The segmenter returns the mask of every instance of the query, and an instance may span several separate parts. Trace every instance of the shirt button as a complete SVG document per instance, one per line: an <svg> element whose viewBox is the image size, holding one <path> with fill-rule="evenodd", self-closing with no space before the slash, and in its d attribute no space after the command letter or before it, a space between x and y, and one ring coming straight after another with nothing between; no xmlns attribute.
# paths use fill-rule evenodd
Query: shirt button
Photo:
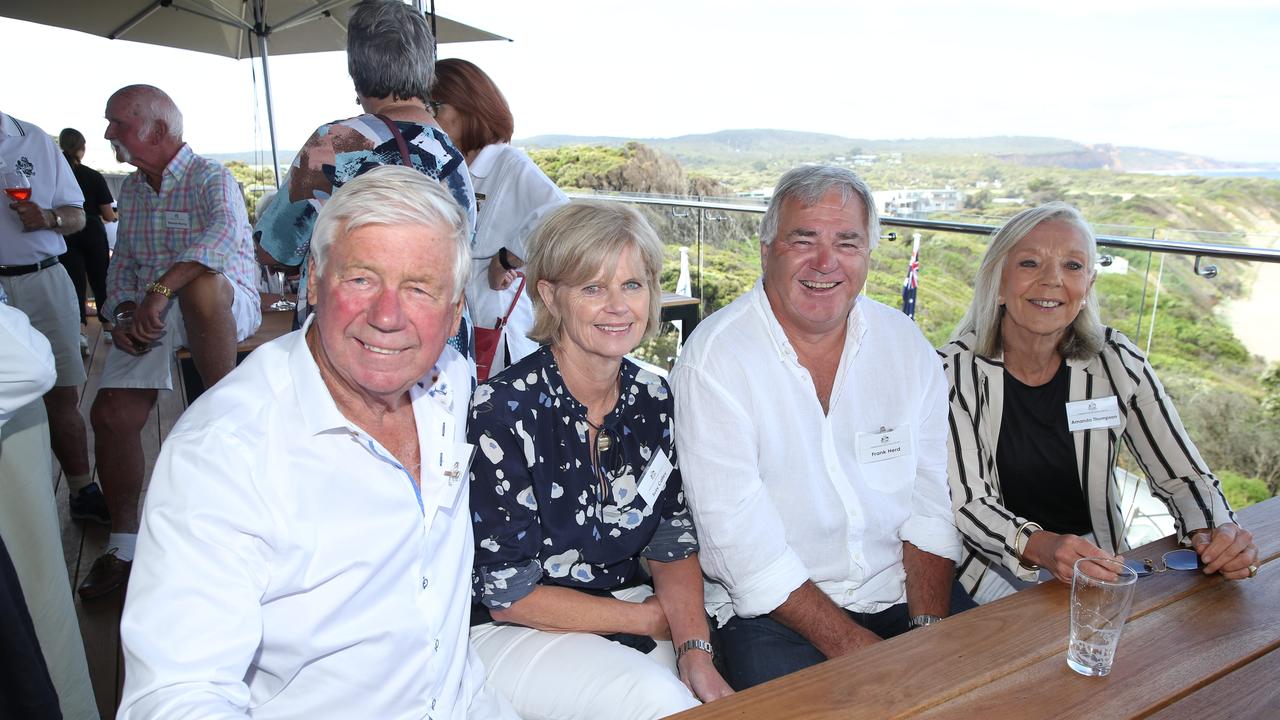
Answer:
<svg viewBox="0 0 1280 720"><path fill-rule="evenodd" d="M421 586L423 590L427 589L429 583L427 577L423 576L421 579Z"/></svg>
<svg viewBox="0 0 1280 720"><path fill-rule="evenodd" d="M438 651L440 645L440 641L437 637L434 642L433 650Z"/></svg>

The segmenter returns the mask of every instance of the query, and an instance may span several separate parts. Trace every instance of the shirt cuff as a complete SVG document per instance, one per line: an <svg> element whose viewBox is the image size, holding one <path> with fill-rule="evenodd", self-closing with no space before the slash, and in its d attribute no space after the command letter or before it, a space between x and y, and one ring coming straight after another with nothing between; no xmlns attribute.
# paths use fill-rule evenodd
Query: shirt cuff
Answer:
<svg viewBox="0 0 1280 720"><path fill-rule="evenodd" d="M480 599L483 605L491 610L508 608L515 602L530 594L542 576L542 569L537 559L532 559L521 565L500 567L496 569L482 568L477 569L482 585L482 595Z"/></svg>
<svg viewBox="0 0 1280 720"><path fill-rule="evenodd" d="M688 512L669 518L665 518L661 521L649 543L640 554L644 557L653 561L666 562L684 559L698 551L699 547L696 532Z"/></svg>
<svg viewBox="0 0 1280 720"><path fill-rule="evenodd" d="M912 515L902 526L901 539L912 544L922 551L957 562L961 560L963 550L959 533L953 521Z"/></svg>
<svg viewBox="0 0 1280 720"><path fill-rule="evenodd" d="M197 246L188 249L176 258L175 263L182 262L188 262L197 263L213 271L225 274L227 259L225 255L215 252L209 248Z"/></svg>
<svg viewBox="0 0 1280 720"><path fill-rule="evenodd" d="M726 586L733 602L734 614L743 618L752 618L768 614L784 603L792 592L810 578L809 570L788 546L782 555L762 568L754 572L743 582Z"/></svg>

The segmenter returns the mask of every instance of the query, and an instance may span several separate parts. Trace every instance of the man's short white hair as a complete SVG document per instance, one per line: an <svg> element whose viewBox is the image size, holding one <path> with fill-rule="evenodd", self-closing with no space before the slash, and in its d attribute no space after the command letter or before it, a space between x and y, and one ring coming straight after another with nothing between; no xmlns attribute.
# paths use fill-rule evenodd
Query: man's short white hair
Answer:
<svg viewBox="0 0 1280 720"><path fill-rule="evenodd" d="M314 227L310 251L317 275L323 275L329 248L336 240L365 225L408 225L431 226L445 229L454 244L454 260L452 269L453 291L452 301L457 302L462 296L470 268L470 254L467 215L443 184L413 169L402 166L382 166L373 169L344 184L322 207Z"/></svg>
<svg viewBox="0 0 1280 720"><path fill-rule="evenodd" d="M137 116L140 120L137 132L139 139L145 138L150 132L157 121L162 122L166 130L166 136L171 139L181 141L183 133L183 116L171 97L162 90L154 86L143 84L136 84L124 87L114 93L111 99L131 103L135 109Z"/></svg>

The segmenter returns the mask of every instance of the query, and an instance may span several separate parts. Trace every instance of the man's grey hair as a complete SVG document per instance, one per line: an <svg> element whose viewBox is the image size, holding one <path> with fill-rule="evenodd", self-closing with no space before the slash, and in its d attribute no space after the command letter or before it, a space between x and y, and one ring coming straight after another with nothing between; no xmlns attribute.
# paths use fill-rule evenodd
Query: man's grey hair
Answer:
<svg viewBox="0 0 1280 720"><path fill-rule="evenodd" d="M323 205L314 227L310 251L317 278L324 274L329 249L333 243L357 229L368 225L423 226L444 230L453 245L451 276L453 284L452 303L461 299L470 270L469 230L466 213L443 184L413 169L402 166L382 166L373 169L347 182Z"/></svg>
<svg viewBox="0 0 1280 720"><path fill-rule="evenodd" d="M767 246L776 238L782 205L790 198L796 198L804 207L811 207L830 191L839 192L843 204L856 197L861 201L867 213L867 225L866 230L870 250L878 245L880 230L879 217L871 190L861 178L851 171L840 167L816 165L807 165L792 169L782 176L775 188L761 226L760 241Z"/></svg>
<svg viewBox="0 0 1280 720"><path fill-rule="evenodd" d="M123 87L114 93L108 103L117 99L131 105L137 117L141 119L137 132L139 139L144 139L152 130L157 121L162 122L166 130L166 137L181 142L183 133L183 118L182 114L170 96L162 90L154 86L143 84L136 84Z"/></svg>
<svg viewBox="0 0 1280 720"><path fill-rule="evenodd" d="M973 298L967 311L953 333L953 340L970 332L976 334L976 345L971 350L982 357L995 358L1002 352L1001 324L1006 309L999 299L1007 257L1014 247L1041 224L1052 221L1063 221L1075 227L1086 241L1087 265L1091 272L1096 272L1097 258L1097 242L1091 226L1077 209L1063 202L1055 201L1022 211L1011 218L994 233L975 277ZM1095 290L1092 285L1086 295L1086 301L1063 339L1059 351L1065 358L1084 359L1096 356L1101 350L1105 332L1098 313L1098 304Z"/></svg>
<svg viewBox="0 0 1280 720"><path fill-rule="evenodd" d="M425 18L410 6L399 0L363 0L352 9L347 30L348 71L359 94L369 98L419 99L427 103L429 89L434 82L435 42Z"/></svg>

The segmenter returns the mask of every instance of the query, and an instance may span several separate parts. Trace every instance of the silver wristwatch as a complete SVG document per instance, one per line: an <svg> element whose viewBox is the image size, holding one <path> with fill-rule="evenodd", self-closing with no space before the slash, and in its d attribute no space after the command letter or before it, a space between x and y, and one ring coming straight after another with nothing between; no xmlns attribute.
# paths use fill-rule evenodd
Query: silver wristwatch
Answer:
<svg viewBox="0 0 1280 720"><path fill-rule="evenodd" d="M676 662L688 651L696 649L704 651L714 657L713 647L709 641L696 638L685 640L676 650Z"/></svg>
<svg viewBox="0 0 1280 720"><path fill-rule="evenodd" d="M935 615L921 614L912 617L909 623L909 627L913 629L933 624L940 622L943 618Z"/></svg>

